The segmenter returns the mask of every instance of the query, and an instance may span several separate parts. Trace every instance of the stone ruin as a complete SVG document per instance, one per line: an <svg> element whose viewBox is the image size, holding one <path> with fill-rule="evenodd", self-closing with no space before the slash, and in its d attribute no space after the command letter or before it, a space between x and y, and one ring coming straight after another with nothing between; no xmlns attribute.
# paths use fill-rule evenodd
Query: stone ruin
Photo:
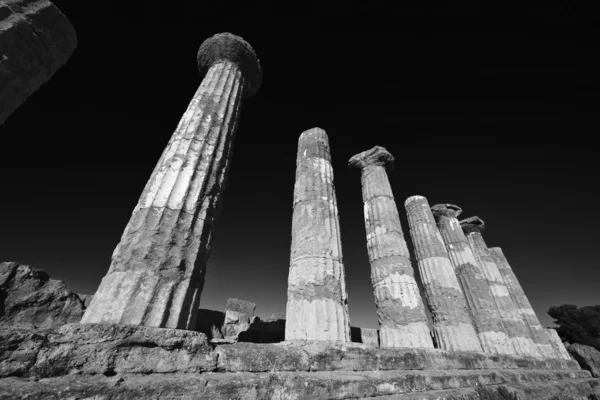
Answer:
<svg viewBox="0 0 600 400"><path fill-rule="evenodd" d="M198 309L206 268L229 165L242 101L258 90L262 76L260 63L251 46L240 37L224 32L205 40L198 53L199 68L205 75L143 191L112 257L112 264L94 296L79 299L72 313L55 324L45 321L43 330L11 324L12 308L3 309L0 338L0 400L27 394L29 399L131 399L135 398L280 399L442 399L472 393L477 385L504 385L527 399L540 399L562 393L585 395L600 393L600 384L569 355L554 330L544 330L500 247L488 248L482 236L484 224L477 216L458 221L462 210L453 204L430 205L424 196L411 196L404 202L424 297L420 294L398 210L388 177L395 158L380 145L351 157L349 165L361 171L366 237L379 330L351 327L334 182L327 132L317 127L303 132L299 137L293 205L292 234L285 327L277 317L258 328L254 304L230 298L224 313ZM2 264L0 288L12 291L23 273L19 266ZM50 308L55 311L72 298L67 293ZM428 323L426 306L433 322Z"/></svg>

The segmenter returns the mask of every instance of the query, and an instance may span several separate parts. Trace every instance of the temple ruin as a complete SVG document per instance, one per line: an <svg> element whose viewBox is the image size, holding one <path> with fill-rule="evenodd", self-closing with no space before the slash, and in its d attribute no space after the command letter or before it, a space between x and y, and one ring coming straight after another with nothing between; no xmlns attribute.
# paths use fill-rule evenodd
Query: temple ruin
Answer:
<svg viewBox="0 0 600 400"><path fill-rule="evenodd" d="M291 241L285 322L277 316L262 322L255 314L255 303L230 298L224 312L199 309L206 268L229 167L242 99L256 93L262 80L261 65L251 45L231 33L220 33L202 42L197 60L204 77L150 177L113 254L111 265L92 299L81 300L62 285L46 284L48 277L16 263L0 263L0 288L24 287L20 282L30 279L30 287L60 287L62 295L49 307L58 323L44 321L46 330L36 333L0 329L0 350L7 350L0 359L0 376L6 389L0 388L0 400L22 392L41 399L48 393L60 393L63 398L181 398L240 399L355 399L406 395L411 399L444 399L472 392L477 385L506 385L523 393L589 393L600 385L571 358L554 330L543 328L500 247L488 248L482 236L484 222L476 216L459 221L460 207L446 203L430 206L425 196L413 195L404 202L418 275L415 270L388 175L395 158L381 145L352 156L348 165L360 170L366 242L379 329L351 327L338 211L328 135L322 128L312 128L301 133L298 142L291 222ZM21 313L15 305L13 320L21 322L41 312ZM67 319L58 310L71 308Z"/></svg>

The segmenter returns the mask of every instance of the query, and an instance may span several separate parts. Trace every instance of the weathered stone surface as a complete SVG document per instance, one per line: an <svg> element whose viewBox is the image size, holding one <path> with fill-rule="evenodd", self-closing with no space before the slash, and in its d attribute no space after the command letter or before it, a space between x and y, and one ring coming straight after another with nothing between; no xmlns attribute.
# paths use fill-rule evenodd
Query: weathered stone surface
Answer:
<svg viewBox="0 0 600 400"><path fill-rule="evenodd" d="M224 338L230 340L238 340L240 335L250 330L252 324L258 324L258 320L253 316L256 308L256 304L251 302L246 301L233 298L229 298L227 303L225 313L225 317L223 325L221 329Z"/></svg>
<svg viewBox="0 0 600 400"><path fill-rule="evenodd" d="M592 393L597 385L597 380L590 379L583 371L483 371L464 370L460 371L409 371L344 372L330 371L308 372L272 372L254 373L242 372L190 374L176 374L150 375L128 374L115 377L69 375L58 378L34 380L10 378L0 380L0 399L13 399L26 394L28 399L106 399L117 400L150 399L181 399L242 400L281 399L315 400L326 399L351 399L410 394L433 391L474 387L478 384L496 385L514 382L532 394L547 392L538 390L544 385L558 387L554 381L564 382L563 387L585 395ZM544 398L531 396L528 400Z"/></svg>
<svg viewBox="0 0 600 400"><path fill-rule="evenodd" d="M288 279L288 296L286 310L286 340L311 340L350 341L350 327L347 302L347 295L341 245L338 214L329 149L328 139L325 131L319 128L313 128L302 133L299 138L296 177L294 192L290 269Z"/></svg>
<svg viewBox="0 0 600 400"><path fill-rule="evenodd" d="M579 364L582 368L591 372L594 377L600 378L600 352L593 347L576 343L571 344L567 344L566 348L570 354Z"/></svg>
<svg viewBox="0 0 600 400"><path fill-rule="evenodd" d="M77 295L85 307L87 308L91 302L94 296L89 294L77 294Z"/></svg>
<svg viewBox="0 0 600 400"><path fill-rule="evenodd" d="M380 331L381 347L426 347L433 348L433 343L427 322L425 310L414 275L409 253L400 222L400 218L385 168L391 169L394 158L386 149L376 145L373 149L355 155L349 161L349 166L361 169L362 193L364 205L364 214L368 253L371 266L371 275Z"/></svg>
<svg viewBox="0 0 600 400"><path fill-rule="evenodd" d="M0 325L10 325L41 328L48 328L72 322L78 322L82 317L84 310L84 305L77 295L69 290L63 282L59 280L50 279L49 274L44 271L14 262L2 262L0 266Z"/></svg>
<svg viewBox="0 0 600 400"><path fill-rule="evenodd" d="M560 359L570 360L571 358L556 330L551 328L547 328L546 331L547 337L548 335L549 342L553 349L555 354L559 357L556 357Z"/></svg>
<svg viewBox="0 0 600 400"><path fill-rule="evenodd" d="M48 81L58 69L64 65L77 46L77 40L75 30L69 21L61 11L48 0L1 0L0 5L0 89L0 124L42 85Z"/></svg>
<svg viewBox="0 0 600 400"><path fill-rule="evenodd" d="M500 314L493 297L490 286L477 261L457 218L462 212L461 208L452 204L438 204L431 207L455 272L465 297L471 318L484 352L506 354L515 354L516 352L503 326Z"/></svg>
<svg viewBox="0 0 600 400"><path fill-rule="evenodd" d="M538 318L522 288L515 274L500 247L491 247L489 250L508 289L510 297L517 306L517 310L528 327L530 332L530 336L537 347L540 355L547 358L559 358L562 356L556 353L549 341L549 338L545 330L540 323Z"/></svg>
<svg viewBox="0 0 600 400"><path fill-rule="evenodd" d="M206 336L199 332L170 329L101 324L68 324L50 331L3 330L0 334L0 339L10 338L8 348L11 352L0 357L0 371L4 377L11 375L46 377L77 373L110 375L120 373L180 373L210 371L215 370L217 357L208 344Z"/></svg>
<svg viewBox="0 0 600 400"><path fill-rule="evenodd" d="M81 322L88 323L117 323L161 327L191 329L195 327L199 301L204 282L206 262L210 254L212 233L225 185L243 92L250 95L260 82L257 74L260 70L260 65L249 44L239 37L224 32L207 39L200 48L198 57L200 66L208 71L165 149L146 186L118 245L113 254L111 266Z"/></svg>
<svg viewBox="0 0 600 400"><path fill-rule="evenodd" d="M433 321L433 334L438 348L446 350L469 351L483 351L467 309L467 304L444 244L443 239L438 229L426 198L422 196L412 196L405 201L410 231L427 301Z"/></svg>
<svg viewBox="0 0 600 400"><path fill-rule="evenodd" d="M485 277L491 290L492 297L500 315L505 331L517 354L532 356L541 356L538 348L533 340L528 326L525 322L518 310L516 303L512 299L508 288L506 285L493 256L490 252L486 245L482 235L485 225L483 221L478 217L471 217L459 222L466 236L467 240L481 271Z"/></svg>

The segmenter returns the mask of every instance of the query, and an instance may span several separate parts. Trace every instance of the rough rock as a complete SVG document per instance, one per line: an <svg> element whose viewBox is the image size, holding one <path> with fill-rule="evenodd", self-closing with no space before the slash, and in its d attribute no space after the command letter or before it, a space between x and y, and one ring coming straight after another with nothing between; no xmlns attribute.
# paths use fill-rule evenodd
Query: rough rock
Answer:
<svg viewBox="0 0 600 400"><path fill-rule="evenodd" d="M350 324L341 243L339 220L328 137L325 131L319 128L313 128L301 133L298 143L296 175L293 202L292 237L286 309L286 340L303 340L350 341Z"/></svg>
<svg viewBox="0 0 600 400"><path fill-rule="evenodd" d="M48 81L58 69L64 65L77 46L77 40L75 30L69 21L61 11L48 0L2 0L0 4L0 87L0 125L33 93L42 85Z"/></svg>
<svg viewBox="0 0 600 400"><path fill-rule="evenodd" d="M49 274L44 271L14 262L0 263L0 325L11 325L45 329L81 320L84 310L84 305L77 295L69 290L63 282L59 280L50 279Z"/></svg>
<svg viewBox="0 0 600 400"><path fill-rule="evenodd" d="M229 340L256 341L256 332L259 328L257 326L259 319L253 315L256 308L256 304L251 302L233 298L229 298L227 302L224 321L221 331L224 339ZM248 332L252 329L254 336Z"/></svg>
<svg viewBox="0 0 600 400"><path fill-rule="evenodd" d="M600 378L600 352L593 347L581 344L575 343L566 345L567 350L579 364L582 368L591 372L594 377Z"/></svg>
<svg viewBox="0 0 600 400"><path fill-rule="evenodd" d="M481 346L469 314L466 300L450 260L442 238L426 198L418 195L407 198L405 204L413 245L428 306L431 313L433 323L432 330L437 347L445 350L468 351L482 351Z"/></svg>
<svg viewBox="0 0 600 400"><path fill-rule="evenodd" d="M349 165L361 169L361 175L364 216L368 252L371 269L371 278L380 329L379 336L381 347L434 347L423 302L416 282L408 248L401 225L398 209L393 195L386 169L391 170L395 158L382 146L376 146L371 149L355 155L349 161Z"/></svg>
<svg viewBox="0 0 600 400"><path fill-rule="evenodd" d="M379 330L370 328L351 327L351 336L352 342L365 344L370 346L379 347L380 345Z"/></svg>
<svg viewBox="0 0 600 400"><path fill-rule="evenodd" d="M198 60L201 67L208 70L187 108L144 189L112 257L111 265L82 319L82 323L114 323L194 330L213 234L231 161L232 151L245 86L251 85L254 92L260 83L253 72L260 71L260 64L250 45L240 37L223 32L208 39L200 47Z"/></svg>
<svg viewBox="0 0 600 400"><path fill-rule="evenodd" d="M89 305L94 296L95 295L89 294L77 294L77 295L82 302L85 308L87 308Z"/></svg>

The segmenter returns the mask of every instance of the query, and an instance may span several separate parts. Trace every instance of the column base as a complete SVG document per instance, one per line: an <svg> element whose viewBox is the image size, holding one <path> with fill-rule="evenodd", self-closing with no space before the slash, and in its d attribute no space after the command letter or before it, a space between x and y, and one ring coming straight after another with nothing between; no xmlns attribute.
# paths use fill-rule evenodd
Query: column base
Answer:
<svg viewBox="0 0 600 400"><path fill-rule="evenodd" d="M429 328L425 322L417 322L406 325L393 328L382 326L380 329L380 346L383 348L434 348Z"/></svg>

